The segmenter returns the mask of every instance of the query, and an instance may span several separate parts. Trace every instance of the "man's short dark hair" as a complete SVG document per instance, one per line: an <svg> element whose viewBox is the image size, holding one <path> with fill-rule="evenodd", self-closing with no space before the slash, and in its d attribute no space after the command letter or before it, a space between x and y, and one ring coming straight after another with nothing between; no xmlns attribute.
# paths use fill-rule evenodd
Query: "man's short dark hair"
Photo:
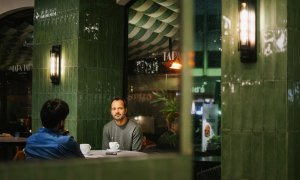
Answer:
<svg viewBox="0 0 300 180"><path fill-rule="evenodd" d="M41 120L44 127L51 129L55 128L61 121L66 119L66 118L69 113L69 108L68 104L64 101L60 99L51 99L47 101L46 101L42 107L40 114Z"/></svg>
<svg viewBox="0 0 300 180"><path fill-rule="evenodd" d="M124 107L125 108L127 108L127 104L126 99L125 99L121 97L116 97L112 99L111 103L111 105L113 101L119 101L119 100L123 101Z"/></svg>

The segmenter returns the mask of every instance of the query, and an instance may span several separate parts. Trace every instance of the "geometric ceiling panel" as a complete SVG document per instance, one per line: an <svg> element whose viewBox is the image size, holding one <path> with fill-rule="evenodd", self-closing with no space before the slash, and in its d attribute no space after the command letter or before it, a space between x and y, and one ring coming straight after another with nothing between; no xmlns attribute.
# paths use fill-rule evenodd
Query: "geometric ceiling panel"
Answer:
<svg viewBox="0 0 300 180"><path fill-rule="evenodd" d="M128 23L128 56L129 60L144 58L153 54L159 54L160 56L165 52L169 51L169 39L173 40L172 41L172 50L177 51L179 50L179 9L177 0L137 0L134 4L130 6L129 10Z"/></svg>
<svg viewBox="0 0 300 180"><path fill-rule="evenodd" d="M179 51L179 9L177 0L137 0L129 7L128 12L128 59L131 60L143 58L154 55L158 56L162 56L163 52L168 52L170 49L170 39L172 43L172 51ZM12 65L19 64L28 64L32 62L32 57L33 25L33 8L31 9L23 10L4 17L0 21L0 69L7 68Z"/></svg>

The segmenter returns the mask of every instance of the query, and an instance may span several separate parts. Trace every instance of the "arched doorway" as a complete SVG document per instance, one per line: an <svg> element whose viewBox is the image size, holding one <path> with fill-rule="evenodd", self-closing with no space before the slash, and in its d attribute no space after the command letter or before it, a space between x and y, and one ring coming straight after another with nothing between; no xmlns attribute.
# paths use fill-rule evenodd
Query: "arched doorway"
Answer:
<svg viewBox="0 0 300 180"><path fill-rule="evenodd" d="M0 118L0 133L9 133L13 135L17 132L21 132L21 136L28 136L31 129L31 95L32 73L32 64L33 22L33 8L22 8L18 10L13 10L6 12L4 17L3 13L0 20L0 75Z"/></svg>

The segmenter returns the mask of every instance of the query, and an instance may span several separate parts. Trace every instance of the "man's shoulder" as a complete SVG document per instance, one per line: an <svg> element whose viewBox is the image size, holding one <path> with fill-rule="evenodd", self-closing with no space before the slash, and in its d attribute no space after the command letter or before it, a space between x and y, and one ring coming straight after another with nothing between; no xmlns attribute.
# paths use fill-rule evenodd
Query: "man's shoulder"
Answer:
<svg viewBox="0 0 300 180"><path fill-rule="evenodd" d="M140 126L135 120L129 119L128 122L129 125L132 126L138 126L139 127Z"/></svg>
<svg viewBox="0 0 300 180"><path fill-rule="evenodd" d="M127 127L128 127L134 131L139 132L143 131L142 130L141 125L137 123L137 122L133 120L129 120Z"/></svg>
<svg viewBox="0 0 300 180"><path fill-rule="evenodd" d="M107 122L104 126L104 128L107 128L112 126L116 123L113 123L113 120L111 120Z"/></svg>

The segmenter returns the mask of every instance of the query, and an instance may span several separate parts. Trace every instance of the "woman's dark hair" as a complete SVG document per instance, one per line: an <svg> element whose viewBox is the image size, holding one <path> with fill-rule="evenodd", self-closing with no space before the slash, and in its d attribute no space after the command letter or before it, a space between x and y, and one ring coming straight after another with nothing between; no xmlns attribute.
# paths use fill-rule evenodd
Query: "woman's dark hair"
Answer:
<svg viewBox="0 0 300 180"><path fill-rule="evenodd" d="M47 128L52 129L56 127L61 121L66 119L66 118L69 113L69 108L68 104L64 101L59 99L51 99L47 101L46 101L42 107L40 114L41 122L42 120L42 125Z"/></svg>
<svg viewBox="0 0 300 180"><path fill-rule="evenodd" d="M127 108L127 103L125 99L120 97L116 97L112 99L111 103L111 105L113 101L119 101L119 100L123 101L124 107L125 108Z"/></svg>

